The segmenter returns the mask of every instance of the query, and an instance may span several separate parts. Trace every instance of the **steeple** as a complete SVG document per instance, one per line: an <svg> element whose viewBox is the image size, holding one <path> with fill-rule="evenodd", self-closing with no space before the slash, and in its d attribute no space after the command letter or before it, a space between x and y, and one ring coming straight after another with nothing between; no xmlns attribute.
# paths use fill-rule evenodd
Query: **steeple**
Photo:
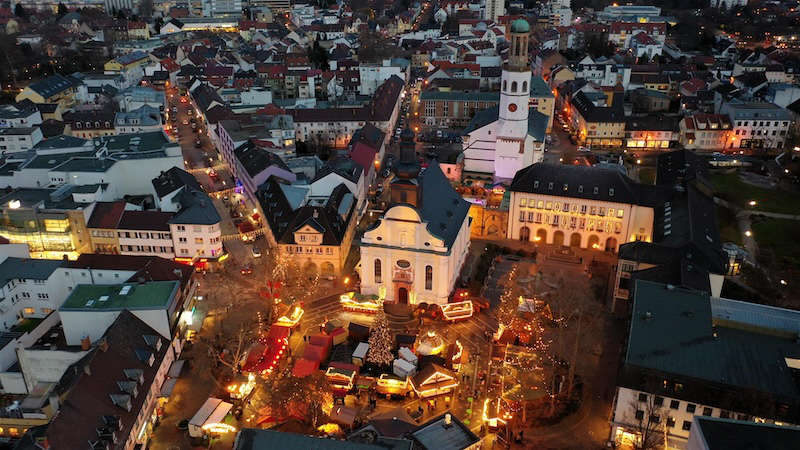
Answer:
<svg viewBox="0 0 800 450"><path fill-rule="evenodd" d="M530 27L528 23L525 19L517 19L511 25L511 46L509 50L507 64L508 70L523 71L530 71L529 65L528 48L528 44L530 31Z"/></svg>
<svg viewBox="0 0 800 450"><path fill-rule="evenodd" d="M421 169L416 155L415 144L415 134L408 127L401 133L400 140L400 161L395 165L394 170L396 177L392 182L390 189L391 203L396 204L406 204L416 207L420 207L420 190L419 183L417 179Z"/></svg>

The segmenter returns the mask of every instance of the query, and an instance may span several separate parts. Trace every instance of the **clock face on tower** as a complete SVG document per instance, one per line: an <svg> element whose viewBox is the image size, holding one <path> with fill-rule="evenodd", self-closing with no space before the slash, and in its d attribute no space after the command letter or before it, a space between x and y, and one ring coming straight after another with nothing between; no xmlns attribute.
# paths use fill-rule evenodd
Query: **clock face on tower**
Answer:
<svg viewBox="0 0 800 450"><path fill-rule="evenodd" d="M510 103L508 106L508 110L511 112L515 112L517 109L517 105L514 103Z"/></svg>

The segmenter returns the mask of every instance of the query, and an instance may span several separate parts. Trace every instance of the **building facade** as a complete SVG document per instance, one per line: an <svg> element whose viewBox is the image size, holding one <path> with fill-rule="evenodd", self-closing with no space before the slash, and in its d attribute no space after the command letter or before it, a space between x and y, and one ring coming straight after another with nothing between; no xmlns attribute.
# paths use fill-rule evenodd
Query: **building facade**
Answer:
<svg viewBox="0 0 800 450"><path fill-rule="evenodd" d="M508 220L507 238L522 241L616 252L621 244L631 241L652 241L654 206L649 197L649 187L637 184L616 170L581 166L553 165L538 163L519 171L509 188L511 192Z"/></svg>

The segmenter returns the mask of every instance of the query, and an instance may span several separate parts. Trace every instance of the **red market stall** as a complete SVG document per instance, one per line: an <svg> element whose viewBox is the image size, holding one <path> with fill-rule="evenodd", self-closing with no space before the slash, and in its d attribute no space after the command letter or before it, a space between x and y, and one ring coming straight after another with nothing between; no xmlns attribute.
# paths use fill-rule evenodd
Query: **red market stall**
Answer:
<svg viewBox="0 0 800 450"><path fill-rule="evenodd" d="M292 375L296 377L301 378L308 376L312 374L319 369L319 361L304 358L300 358L295 364L292 370Z"/></svg>
<svg viewBox="0 0 800 450"><path fill-rule="evenodd" d="M315 361L319 363L323 361L327 358L328 354L328 349L324 347L315 345L308 344L310 345L306 345L302 357L309 360Z"/></svg>
<svg viewBox="0 0 800 450"><path fill-rule="evenodd" d="M287 352L288 340L290 329L286 327L272 325L266 337L262 337L251 348L245 363L242 368L242 372L249 373L260 373L264 375L272 371L277 365L282 356Z"/></svg>

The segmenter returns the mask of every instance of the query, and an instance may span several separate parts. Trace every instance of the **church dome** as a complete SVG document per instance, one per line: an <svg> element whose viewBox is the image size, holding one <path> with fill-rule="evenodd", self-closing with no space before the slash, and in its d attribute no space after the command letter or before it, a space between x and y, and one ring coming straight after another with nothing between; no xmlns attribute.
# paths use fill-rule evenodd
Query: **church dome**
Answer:
<svg viewBox="0 0 800 450"><path fill-rule="evenodd" d="M511 25L511 33L530 33L530 26L528 22L524 19L516 19Z"/></svg>

